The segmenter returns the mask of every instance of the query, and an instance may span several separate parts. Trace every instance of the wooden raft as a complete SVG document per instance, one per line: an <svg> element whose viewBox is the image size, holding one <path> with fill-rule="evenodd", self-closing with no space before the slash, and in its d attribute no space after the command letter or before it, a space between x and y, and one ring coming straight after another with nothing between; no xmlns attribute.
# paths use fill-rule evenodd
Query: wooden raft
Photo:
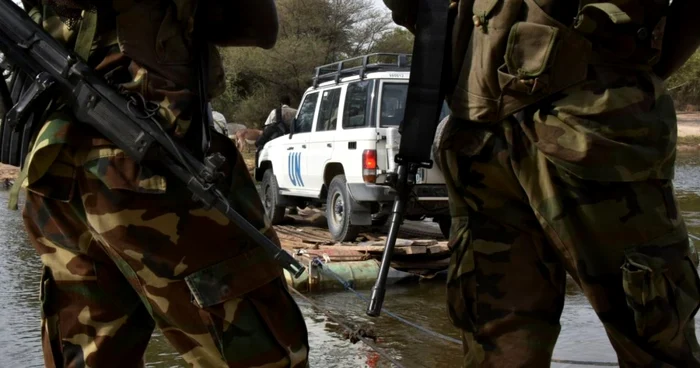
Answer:
<svg viewBox="0 0 700 368"><path fill-rule="evenodd" d="M359 239L365 238L364 241L349 243L335 242L330 238L330 234L324 229L304 226L300 227L289 225L277 225L275 228L284 248L292 251L300 249L328 251L332 249L341 249L348 252L352 251L362 254L366 254L377 257L383 252L386 236L378 236L371 234L361 234ZM431 239L412 239L398 238L395 247L395 255L430 255L432 256L449 255L449 249L447 245L447 241L439 241Z"/></svg>
<svg viewBox="0 0 700 368"><path fill-rule="evenodd" d="M301 260L310 261L314 258L318 257L326 261L339 262L365 261L371 259L381 259L385 244L387 229L375 229L359 234L355 242L336 242L332 240L327 228L327 222L322 211L314 209L304 209L293 215L287 215L283 224L274 226L283 248ZM442 239L442 234L436 234L428 230L424 231L416 228L415 224L411 226L402 227L396 242L392 267L414 273L425 275L430 275L437 271L447 269L450 253L446 240Z"/></svg>

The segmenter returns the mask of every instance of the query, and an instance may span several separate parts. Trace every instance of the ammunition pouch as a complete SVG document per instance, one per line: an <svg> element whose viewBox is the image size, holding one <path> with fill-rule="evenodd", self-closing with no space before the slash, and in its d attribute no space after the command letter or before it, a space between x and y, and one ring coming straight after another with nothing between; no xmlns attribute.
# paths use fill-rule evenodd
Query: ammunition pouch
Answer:
<svg viewBox="0 0 700 368"><path fill-rule="evenodd" d="M631 65L649 68L657 62L661 54L663 36L666 22L665 8L646 10L647 14L655 14L655 16L645 16L643 20L634 18L614 4L610 3L593 3L582 7L576 18L573 28L595 44L595 58L592 63L599 64Z"/></svg>
<svg viewBox="0 0 700 368"><path fill-rule="evenodd" d="M649 69L660 53L660 41L665 20L660 16L642 18L639 13L650 14L643 9L643 2L627 4L624 10L612 3L598 3L586 5L581 8L572 25L566 25L551 16L539 5L543 1L527 0L474 0L474 3L460 1L459 17L454 26L468 31L470 27L465 19L467 11L464 6L470 5L473 27L470 31L468 49L457 42L453 62L462 62L454 66L453 74L458 78L450 103L453 114L456 118L479 123L496 123L550 96L585 81L588 76L589 67L593 65L612 65ZM459 58L463 53L468 53L467 58ZM644 24L648 19L652 19L654 23ZM636 14L637 19L627 14Z"/></svg>

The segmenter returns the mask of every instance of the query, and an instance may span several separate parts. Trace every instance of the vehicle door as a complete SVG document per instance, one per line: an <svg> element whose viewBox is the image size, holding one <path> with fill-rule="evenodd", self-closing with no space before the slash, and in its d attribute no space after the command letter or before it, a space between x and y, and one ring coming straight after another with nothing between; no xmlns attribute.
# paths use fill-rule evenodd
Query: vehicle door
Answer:
<svg viewBox="0 0 700 368"><path fill-rule="evenodd" d="M376 149L377 131L376 127L371 126L371 117L373 108L372 99L374 80L362 80L349 83L345 88L345 93L341 100L343 108L341 123L336 135L333 154L334 160L342 163L344 174L348 183L363 183L363 152L367 149Z"/></svg>
<svg viewBox="0 0 700 368"><path fill-rule="evenodd" d="M342 116L341 106L340 102L343 89L342 87L337 87L322 91L320 97L320 106L313 134L311 134L308 143L311 154L307 156L307 166L308 170L305 179L306 189L318 194L321 190L324 183L324 172L326 164L332 159L335 143L337 126L339 116Z"/></svg>
<svg viewBox="0 0 700 368"><path fill-rule="evenodd" d="M280 155L282 159L275 167L277 180L281 190L291 192L290 194L302 195L306 192L305 187L305 172L307 168L306 161L309 153L308 142L312 129L318 106L318 102L319 92L313 92L307 94L301 104L296 117L293 123L292 132L281 146L282 151Z"/></svg>

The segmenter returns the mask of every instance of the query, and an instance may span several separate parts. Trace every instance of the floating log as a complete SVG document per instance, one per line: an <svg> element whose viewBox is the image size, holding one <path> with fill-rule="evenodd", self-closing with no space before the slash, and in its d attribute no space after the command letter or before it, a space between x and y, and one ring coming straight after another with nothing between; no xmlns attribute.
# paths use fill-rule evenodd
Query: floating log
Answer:
<svg viewBox="0 0 700 368"><path fill-rule="evenodd" d="M365 261L347 262L336 262L326 263L324 266L350 283L352 288L357 290L370 289L374 285L379 269L379 262L373 259ZM313 292L335 290L344 290L343 286L336 278L323 272L309 261L306 271L299 278L295 279L285 270L284 273L288 285L302 292ZM393 269L390 269L388 277L388 284L392 284L409 279L419 278L414 274Z"/></svg>

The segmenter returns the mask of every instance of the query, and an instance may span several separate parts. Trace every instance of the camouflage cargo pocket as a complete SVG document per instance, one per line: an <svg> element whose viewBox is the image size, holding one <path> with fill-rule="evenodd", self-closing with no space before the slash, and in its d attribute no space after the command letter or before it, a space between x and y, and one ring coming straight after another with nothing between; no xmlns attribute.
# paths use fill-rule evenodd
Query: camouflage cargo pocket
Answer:
<svg viewBox="0 0 700 368"><path fill-rule="evenodd" d="M478 284L475 271L476 263L473 250L470 246L470 234L467 218L453 218L450 240L448 244L452 252L447 279L447 292L448 316L454 325L466 331L475 332L476 328L477 284Z"/></svg>
<svg viewBox="0 0 700 368"><path fill-rule="evenodd" d="M560 39L559 30L555 27L540 24L525 22L517 22L512 27L509 34L505 56L505 63L498 68L498 78L500 87L507 93L512 94L516 93L530 95L537 93L548 86L550 77L549 70L554 60Z"/></svg>
<svg viewBox="0 0 700 368"><path fill-rule="evenodd" d="M282 275L282 271L280 267L267 253L263 248L258 246L242 254L194 272L184 278L189 288L193 298L193 302L200 308L207 308L219 305L234 298L238 298L274 280Z"/></svg>
<svg viewBox="0 0 700 368"><path fill-rule="evenodd" d="M678 335L683 334L689 323L694 317L700 305L700 282L696 268L691 258L688 254L679 255L679 252L671 247L654 247L646 246L634 248L625 253L625 261L622 267L623 286L628 307L633 311L637 333L651 342L666 345Z"/></svg>
<svg viewBox="0 0 700 368"><path fill-rule="evenodd" d="M196 271L184 277L191 294L193 304L202 310L200 317L214 339L222 357L227 360L240 358L242 354L248 354L235 349L242 343L250 339L250 344L264 351L270 349L271 336L267 331L270 326L265 326L268 322L262 318L261 313L247 294L256 291L276 280L281 281L282 270L261 247L256 247L249 251ZM246 331L247 335L241 335L242 329Z"/></svg>

